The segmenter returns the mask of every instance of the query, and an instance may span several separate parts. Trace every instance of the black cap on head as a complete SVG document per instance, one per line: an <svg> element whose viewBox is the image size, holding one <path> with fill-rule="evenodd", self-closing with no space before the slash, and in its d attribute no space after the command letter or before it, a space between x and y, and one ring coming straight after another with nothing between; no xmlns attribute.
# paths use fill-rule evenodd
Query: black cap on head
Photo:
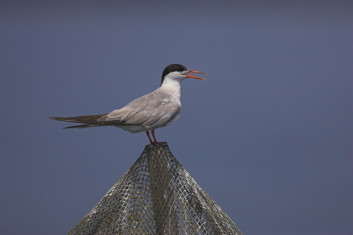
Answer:
<svg viewBox="0 0 353 235"><path fill-rule="evenodd" d="M171 64L167 66L164 70L162 74L162 78L161 83L162 84L164 79L166 75L172 72L178 71L180 72L189 70L186 67L180 64Z"/></svg>

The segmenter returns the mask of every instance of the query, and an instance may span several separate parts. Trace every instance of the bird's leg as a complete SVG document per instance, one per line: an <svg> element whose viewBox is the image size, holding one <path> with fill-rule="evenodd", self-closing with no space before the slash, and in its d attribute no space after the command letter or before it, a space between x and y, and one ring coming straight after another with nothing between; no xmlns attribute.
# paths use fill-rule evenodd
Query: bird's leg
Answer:
<svg viewBox="0 0 353 235"><path fill-rule="evenodd" d="M146 135L148 136L150 143L151 144L153 144L152 140L150 136L149 131L146 131Z"/></svg>
<svg viewBox="0 0 353 235"><path fill-rule="evenodd" d="M156 144L158 143L155 136L154 130L151 131L154 141L153 143Z"/></svg>

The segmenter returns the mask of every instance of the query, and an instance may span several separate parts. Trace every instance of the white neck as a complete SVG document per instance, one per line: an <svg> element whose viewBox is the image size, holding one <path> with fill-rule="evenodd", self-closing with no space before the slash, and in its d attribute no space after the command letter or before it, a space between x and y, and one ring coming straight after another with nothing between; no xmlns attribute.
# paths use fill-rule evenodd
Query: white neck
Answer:
<svg viewBox="0 0 353 235"><path fill-rule="evenodd" d="M160 88L164 90L168 90L168 92L171 96L180 101L181 91L181 80L169 79L165 79L162 84Z"/></svg>

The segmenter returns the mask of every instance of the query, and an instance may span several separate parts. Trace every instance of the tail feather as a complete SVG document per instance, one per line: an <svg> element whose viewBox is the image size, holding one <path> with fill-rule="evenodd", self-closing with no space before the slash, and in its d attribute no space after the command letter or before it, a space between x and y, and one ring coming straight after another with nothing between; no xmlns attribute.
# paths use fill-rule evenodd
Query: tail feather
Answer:
<svg viewBox="0 0 353 235"><path fill-rule="evenodd" d="M78 125L66 127L64 128L81 128L99 126L104 125L104 123L96 121L100 118L106 115L107 114L100 114L98 115L90 115L71 117L50 117L50 119L61 121L77 123L81 123L83 125Z"/></svg>
<svg viewBox="0 0 353 235"><path fill-rule="evenodd" d="M78 128L82 128L97 127L101 125L96 124L83 124L81 125L77 125L64 127L64 129ZM103 124L102 126L104 126Z"/></svg>
<svg viewBox="0 0 353 235"><path fill-rule="evenodd" d="M97 123L97 120L102 117L106 115L107 114L101 114L97 115L87 115L83 116L69 117L49 117L54 120L70 122L79 123L89 124L93 124Z"/></svg>

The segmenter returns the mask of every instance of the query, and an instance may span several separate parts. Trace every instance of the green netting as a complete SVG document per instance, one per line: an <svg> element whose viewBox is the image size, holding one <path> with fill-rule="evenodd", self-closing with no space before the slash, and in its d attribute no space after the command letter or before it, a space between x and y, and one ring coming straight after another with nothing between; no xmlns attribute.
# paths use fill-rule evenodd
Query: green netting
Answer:
<svg viewBox="0 0 353 235"><path fill-rule="evenodd" d="M196 182L176 159L171 152L167 144L159 144L157 145L147 145L139 158L125 174L104 196L98 203L72 230L69 234L156 234L160 235L165 234L232 234L241 235L240 231L234 223Z"/></svg>

